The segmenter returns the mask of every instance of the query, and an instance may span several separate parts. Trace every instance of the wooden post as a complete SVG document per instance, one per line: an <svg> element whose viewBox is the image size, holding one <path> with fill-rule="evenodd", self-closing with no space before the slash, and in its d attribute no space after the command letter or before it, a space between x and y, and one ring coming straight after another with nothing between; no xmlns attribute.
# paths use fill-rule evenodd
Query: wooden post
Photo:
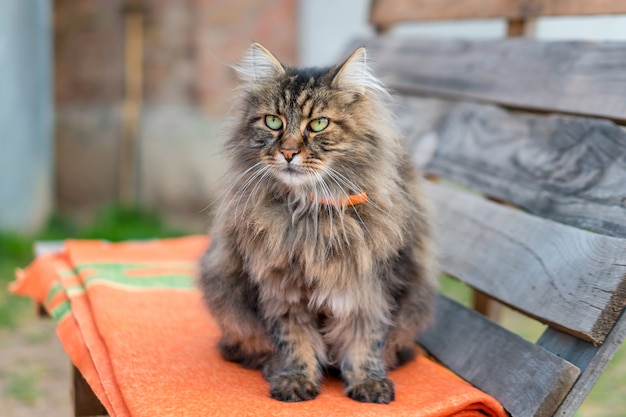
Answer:
<svg viewBox="0 0 626 417"><path fill-rule="evenodd" d="M507 37L534 37L536 29L536 19L532 18L528 18L524 19L511 19L507 20Z"/></svg>
<svg viewBox="0 0 626 417"><path fill-rule="evenodd" d="M125 31L124 66L124 92L123 115L123 133L120 151L119 180L119 201L126 205L135 205L138 197L138 186L137 182L138 170L138 138L143 96L143 26L144 18L141 0L128 0L124 9Z"/></svg>
<svg viewBox="0 0 626 417"><path fill-rule="evenodd" d="M78 417L89 416L108 416L108 412L96 396L90 386L76 367L72 365L72 371L73 387L72 392L73 398L74 416Z"/></svg>
<svg viewBox="0 0 626 417"><path fill-rule="evenodd" d="M502 315L502 304L501 304L490 297L481 292L477 290L473 290L473 309L482 314L493 321L497 322L501 319Z"/></svg>

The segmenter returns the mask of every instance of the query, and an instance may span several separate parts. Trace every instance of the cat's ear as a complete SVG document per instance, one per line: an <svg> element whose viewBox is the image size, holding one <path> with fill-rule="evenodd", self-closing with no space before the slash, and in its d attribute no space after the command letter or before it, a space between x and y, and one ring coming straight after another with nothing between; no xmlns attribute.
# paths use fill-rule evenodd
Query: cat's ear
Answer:
<svg viewBox="0 0 626 417"><path fill-rule="evenodd" d="M253 43L238 66L235 68L240 78L247 83L257 83L271 79L283 74L285 70L281 63L265 48L261 45L257 43Z"/></svg>
<svg viewBox="0 0 626 417"><path fill-rule="evenodd" d="M333 80L333 86L362 93L369 91L380 94L387 94L386 90L382 84L373 74L368 64L367 57L367 53L365 48L361 47L351 54L349 58L341 65Z"/></svg>

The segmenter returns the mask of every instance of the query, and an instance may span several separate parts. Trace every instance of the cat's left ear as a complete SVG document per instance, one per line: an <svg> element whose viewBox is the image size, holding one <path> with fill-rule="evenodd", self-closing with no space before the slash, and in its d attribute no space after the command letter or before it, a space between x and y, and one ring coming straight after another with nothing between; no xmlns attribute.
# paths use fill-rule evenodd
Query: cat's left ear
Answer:
<svg viewBox="0 0 626 417"><path fill-rule="evenodd" d="M374 76L369 67L367 60L367 53L365 47L361 47L354 51L350 56L340 67L333 80L333 86L348 90L352 90L361 93L368 91L379 93L387 93L379 80Z"/></svg>
<svg viewBox="0 0 626 417"><path fill-rule="evenodd" d="M258 43L253 43L240 63L240 65L235 68L242 81L253 84L258 84L284 74L285 70L281 63L264 47Z"/></svg>

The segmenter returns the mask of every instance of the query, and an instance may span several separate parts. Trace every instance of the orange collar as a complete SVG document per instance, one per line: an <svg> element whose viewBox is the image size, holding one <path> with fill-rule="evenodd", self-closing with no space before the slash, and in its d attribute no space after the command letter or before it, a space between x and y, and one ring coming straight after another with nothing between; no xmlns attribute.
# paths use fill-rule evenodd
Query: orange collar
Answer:
<svg viewBox="0 0 626 417"><path fill-rule="evenodd" d="M350 195L350 196L338 198L333 197L327 198L318 198L317 201L320 204L325 205L329 205L333 206L342 207L352 206L364 203L368 201L368 197L366 193L362 191L362 193ZM315 197L312 193L311 199L315 201Z"/></svg>

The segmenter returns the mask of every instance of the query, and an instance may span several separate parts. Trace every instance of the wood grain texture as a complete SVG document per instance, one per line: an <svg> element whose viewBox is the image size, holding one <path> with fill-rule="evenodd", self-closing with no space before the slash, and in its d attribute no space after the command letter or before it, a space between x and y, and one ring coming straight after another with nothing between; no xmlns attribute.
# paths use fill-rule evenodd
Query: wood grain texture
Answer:
<svg viewBox="0 0 626 417"><path fill-rule="evenodd" d="M457 374L482 390L497 398L513 417L540 416L550 416L569 390L580 372L574 365L502 328L473 311L468 309L442 296L438 299L436 316L434 324L420 336L418 341L427 351Z"/></svg>
<svg viewBox="0 0 626 417"><path fill-rule="evenodd" d="M370 12L370 21L374 27L387 28L399 23L414 21L499 18L514 19L521 19L545 16L589 15L626 13L626 3L621 0L566 0L466 0L462 1L454 0L374 0Z"/></svg>
<svg viewBox="0 0 626 417"><path fill-rule="evenodd" d="M479 190L488 195L511 203L532 213L564 223L618 237L626 237L626 131L610 121L562 116L548 116L508 111L493 105L448 101L404 96L396 109L400 126L414 161L428 174L444 177Z"/></svg>
<svg viewBox="0 0 626 417"><path fill-rule="evenodd" d="M352 43L351 49L358 45L366 45L377 75L390 87L404 93L441 96L494 102L518 108L599 116L621 121L626 119L626 43L610 42L553 42L516 38L497 40L443 40L406 38L381 36L377 38L361 39Z"/></svg>
<svg viewBox="0 0 626 417"><path fill-rule="evenodd" d="M626 240L596 234L556 223L458 191L440 185L428 184L427 191L434 204L437 218L437 245L443 270L482 292L534 318L595 344L602 342L626 304Z"/></svg>
<svg viewBox="0 0 626 417"><path fill-rule="evenodd" d="M570 336L548 328L537 343L567 360L579 364L584 369L570 392L555 413L554 417L568 417L573 415L583 402L626 337L626 313L622 315L607 337L603 345L599 347L595 347L578 340L574 340Z"/></svg>

